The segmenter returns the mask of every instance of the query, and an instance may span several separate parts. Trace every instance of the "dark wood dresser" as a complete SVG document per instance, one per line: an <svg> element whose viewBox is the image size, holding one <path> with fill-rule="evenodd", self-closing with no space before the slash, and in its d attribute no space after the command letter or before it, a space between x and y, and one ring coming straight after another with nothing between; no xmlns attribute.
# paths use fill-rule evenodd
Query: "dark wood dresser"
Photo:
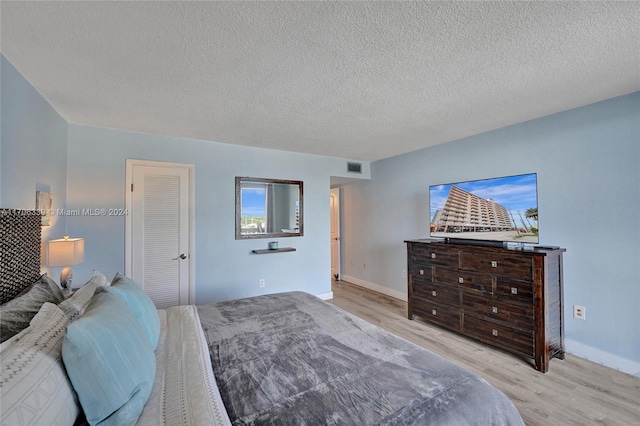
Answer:
<svg viewBox="0 0 640 426"><path fill-rule="evenodd" d="M537 369L546 373L549 366L549 360L554 357L564 359L562 312L563 308L562 271L562 254L566 249L520 247L514 248L440 242L431 240L408 240L407 244L408 270L408 318L414 320L414 316L513 353L532 358Z"/></svg>

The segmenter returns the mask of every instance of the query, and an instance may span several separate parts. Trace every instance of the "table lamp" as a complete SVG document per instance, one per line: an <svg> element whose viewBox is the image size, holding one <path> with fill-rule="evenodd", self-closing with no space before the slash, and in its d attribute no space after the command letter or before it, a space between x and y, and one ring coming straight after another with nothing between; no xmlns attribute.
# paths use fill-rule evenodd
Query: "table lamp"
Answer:
<svg viewBox="0 0 640 426"><path fill-rule="evenodd" d="M84 238L69 238L68 234L61 239L49 240L47 243L47 261L46 263L48 267L58 267L63 266L64 268L61 273L60 278L60 285L67 292L71 291L72 278L73 278L71 266L79 264L84 261Z"/></svg>

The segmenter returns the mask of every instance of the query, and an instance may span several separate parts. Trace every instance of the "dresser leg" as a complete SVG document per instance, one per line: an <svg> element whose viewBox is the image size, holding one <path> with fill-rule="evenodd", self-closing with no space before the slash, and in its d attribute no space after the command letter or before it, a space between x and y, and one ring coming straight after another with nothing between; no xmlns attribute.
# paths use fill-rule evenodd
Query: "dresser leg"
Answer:
<svg viewBox="0 0 640 426"><path fill-rule="evenodd" d="M536 357L535 361L536 369L543 373L547 373L548 372L549 364L549 359L548 354L543 354L536 356Z"/></svg>

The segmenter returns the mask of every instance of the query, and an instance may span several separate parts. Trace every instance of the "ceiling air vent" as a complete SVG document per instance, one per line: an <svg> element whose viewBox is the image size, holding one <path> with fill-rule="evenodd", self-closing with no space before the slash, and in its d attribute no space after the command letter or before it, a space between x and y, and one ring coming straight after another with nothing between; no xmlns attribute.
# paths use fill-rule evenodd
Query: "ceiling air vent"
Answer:
<svg viewBox="0 0 640 426"><path fill-rule="evenodd" d="M348 162L347 167L347 172L352 173L356 173L361 174L362 172L362 163Z"/></svg>

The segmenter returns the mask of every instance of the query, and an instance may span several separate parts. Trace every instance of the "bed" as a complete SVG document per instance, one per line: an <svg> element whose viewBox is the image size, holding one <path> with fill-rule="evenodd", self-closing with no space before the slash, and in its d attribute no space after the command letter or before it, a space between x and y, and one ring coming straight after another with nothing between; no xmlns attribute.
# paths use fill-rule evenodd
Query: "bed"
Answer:
<svg viewBox="0 0 640 426"><path fill-rule="evenodd" d="M281 293L197 306L180 306L156 310L137 285L118 273L110 282L99 272L71 296L58 302L55 284L37 269L17 279L14 272L33 264L34 249L24 249L40 244L40 233L26 232L24 223L32 219L27 215L2 209L0 217L2 238L2 313L30 311L20 318L25 328L3 338L0 348L2 363L0 424L33 424L246 425L417 425L438 424L519 425L524 424L512 402L502 393L471 372L304 292ZM23 301L36 287L51 300L35 306Z"/></svg>

